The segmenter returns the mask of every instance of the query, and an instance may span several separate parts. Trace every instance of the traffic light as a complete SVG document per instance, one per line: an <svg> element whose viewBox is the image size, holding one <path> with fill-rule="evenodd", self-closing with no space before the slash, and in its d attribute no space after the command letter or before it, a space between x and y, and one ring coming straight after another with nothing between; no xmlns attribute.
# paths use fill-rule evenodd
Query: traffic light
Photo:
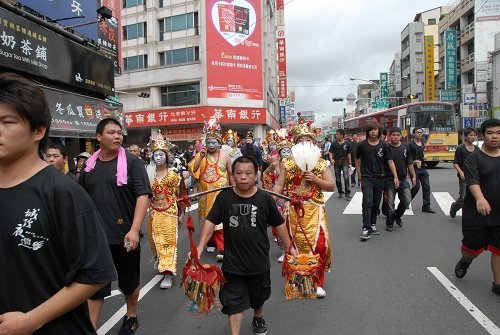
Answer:
<svg viewBox="0 0 500 335"><path fill-rule="evenodd" d="M141 92L137 94L138 97L145 98L149 98L150 96L150 94L145 92Z"/></svg>
<svg viewBox="0 0 500 335"><path fill-rule="evenodd" d="M417 99L418 98L418 94L416 95L407 95L407 98L410 99Z"/></svg>
<svg viewBox="0 0 500 335"><path fill-rule="evenodd" d="M332 97L332 102L341 102L345 99L344 98L340 97L334 97L333 99Z"/></svg>

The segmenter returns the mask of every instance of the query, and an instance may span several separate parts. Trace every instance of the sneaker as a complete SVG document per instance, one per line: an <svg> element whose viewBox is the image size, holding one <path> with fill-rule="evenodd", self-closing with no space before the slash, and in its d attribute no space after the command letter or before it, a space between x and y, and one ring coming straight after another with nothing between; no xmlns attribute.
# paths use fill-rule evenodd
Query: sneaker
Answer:
<svg viewBox="0 0 500 335"><path fill-rule="evenodd" d="M284 252L277 260L278 263L283 263L285 255Z"/></svg>
<svg viewBox="0 0 500 335"><path fill-rule="evenodd" d="M347 196L346 194L346 199L352 199L351 195L349 193Z"/></svg>
<svg viewBox="0 0 500 335"><path fill-rule="evenodd" d="M496 284L496 286L493 282L492 288L492 292L500 296L500 284Z"/></svg>
<svg viewBox="0 0 500 335"><path fill-rule="evenodd" d="M139 326L139 323L137 317L135 317L125 316L121 327L119 331L118 335L134 335Z"/></svg>
<svg viewBox="0 0 500 335"><path fill-rule="evenodd" d="M255 335L266 335L267 333L267 327L265 321L262 317L253 317L252 325L253 329Z"/></svg>
<svg viewBox="0 0 500 335"><path fill-rule="evenodd" d="M386 231L391 232L393 231L393 225L392 224L390 225L386 225Z"/></svg>
<svg viewBox="0 0 500 335"><path fill-rule="evenodd" d="M326 297L326 292L323 288L319 287L317 287L316 293L316 297L318 298L322 298Z"/></svg>
<svg viewBox="0 0 500 335"><path fill-rule="evenodd" d="M375 235L379 235L380 233L377 229L375 225L372 225L371 228L371 234Z"/></svg>
<svg viewBox="0 0 500 335"><path fill-rule="evenodd" d="M455 270L455 276L458 278L462 278L466 275L469 265L470 267L471 262L467 262L462 257L456 265Z"/></svg>
<svg viewBox="0 0 500 335"><path fill-rule="evenodd" d="M165 275L163 279L160 284L160 288L163 289L167 289L171 288L173 284L172 277L171 275Z"/></svg>
<svg viewBox="0 0 500 335"><path fill-rule="evenodd" d="M343 198L343 194L341 192L339 195L339 198Z"/></svg>
<svg viewBox="0 0 500 335"><path fill-rule="evenodd" d="M370 231L368 229L364 228L361 235L360 234L360 239L361 241L365 241L371 238Z"/></svg>
<svg viewBox="0 0 500 335"><path fill-rule="evenodd" d="M212 246L208 247L207 246L206 251L209 253L213 253L215 251L215 247L210 247Z"/></svg>
<svg viewBox="0 0 500 335"><path fill-rule="evenodd" d="M216 257L216 261L219 262L219 263L223 261L224 256L224 252L222 251L218 251Z"/></svg>
<svg viewBox="0 0 500 335"><path fill-rule="evenodd" d="M395 221L398 226L400 227L404 226L403 225L402 221L400 217L397 217Z"/></svg>
<svg viewBox="0 0 500 335"><path fill-rule="evenodd" d="M450 212L449 214L451 218L455 218L456 216L456 212L457 212L452 205L450 208Z"/></svg>

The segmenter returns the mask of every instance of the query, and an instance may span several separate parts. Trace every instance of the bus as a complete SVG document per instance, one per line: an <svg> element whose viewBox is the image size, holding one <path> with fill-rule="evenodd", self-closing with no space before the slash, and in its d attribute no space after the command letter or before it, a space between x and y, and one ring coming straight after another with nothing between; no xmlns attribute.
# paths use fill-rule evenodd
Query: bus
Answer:
<svg viewBox="0 0 500 335"><path fill-rule="evenodd" d="M412 138L411 134L415 127L421 127L424 132L424 136L423 141L426 147L425 158L424 156L426 166L433 167L437 166L439 162L449 162L453 161L455 152L458 144L458 132L456 118L455 108L453 104L447 102L428 101L424 102L415 102L390 108L344 120L344 127L346 134L351 135L355 133L359 135L360 139L365 138L365 127L370 122L375 122L387 129L396 126L402 129L403 141L408 142Z"/></svg>

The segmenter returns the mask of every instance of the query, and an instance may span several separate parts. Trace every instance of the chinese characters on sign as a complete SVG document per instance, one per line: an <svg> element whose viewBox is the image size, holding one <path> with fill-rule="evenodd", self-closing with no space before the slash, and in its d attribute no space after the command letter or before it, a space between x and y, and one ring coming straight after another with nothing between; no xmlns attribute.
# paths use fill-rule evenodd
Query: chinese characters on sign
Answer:
<svg viewBox="0 0 500 335"><path fill-rule="evenodd" d="M457 88L457 35L457 31L452 29L446 29L444 33L445 57L445 90L456 90Z"/></svg>
<svg viewBox="0 0 500 335"><path fill-rule="evenodd" d="M434 36L430 35L428 36L424 36L425 73L425 100L430 101L435 101L435 90L434 67Z"/></svg>
<svg viewBox="0 0 500 335"><path fill-rule="evenodd" d="M213 116L218 119L218 123L239 123L262 124L266 124L266 112L265 108L224 107L201 106L201 107L180 108L155 110L139 112L129 112L125 113L125 123L128 128L158 126L182 124L194 124L201 123Z"/></svg>

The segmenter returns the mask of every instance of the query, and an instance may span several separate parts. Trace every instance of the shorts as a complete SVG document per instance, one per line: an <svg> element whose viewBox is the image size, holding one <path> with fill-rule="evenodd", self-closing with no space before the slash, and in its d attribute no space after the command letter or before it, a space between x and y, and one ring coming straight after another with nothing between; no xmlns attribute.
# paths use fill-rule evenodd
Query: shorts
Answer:
<svg viewBox="0 0 500 335"><path fill-rule="evenodd" d="M479 255L485 250L490 250L494 254L500 256L500 226L482 226L471 229L467 227L462 229L463 238L462 241L462 247L467 253Z"/></svg>
<svg viewBox="0 0 500 335"><path fill-rule="evenodd" d="M230 315L239 313L250 308L257 309L263 305L265 301L269 299L271 292L271 286L270 269L265 272L257 275L247 276L229 274L225 273L224 275L226 282L222 287L219 294L220 301L223 307L221 311L225 314Z"/></svg>
<svg viewBox="0 0 500 335"><path fill-rule="evenodd" d="M141 256L140 244L134 251L127 252L123 245L109 245L113 260L118 276L118 285L123 294L126 295L133 293L135 289L139 287L140 283L140 254ZM93 300L98 300L103 299L111 294L111 283L108 284L95 293L90 299Z"/></svg>

